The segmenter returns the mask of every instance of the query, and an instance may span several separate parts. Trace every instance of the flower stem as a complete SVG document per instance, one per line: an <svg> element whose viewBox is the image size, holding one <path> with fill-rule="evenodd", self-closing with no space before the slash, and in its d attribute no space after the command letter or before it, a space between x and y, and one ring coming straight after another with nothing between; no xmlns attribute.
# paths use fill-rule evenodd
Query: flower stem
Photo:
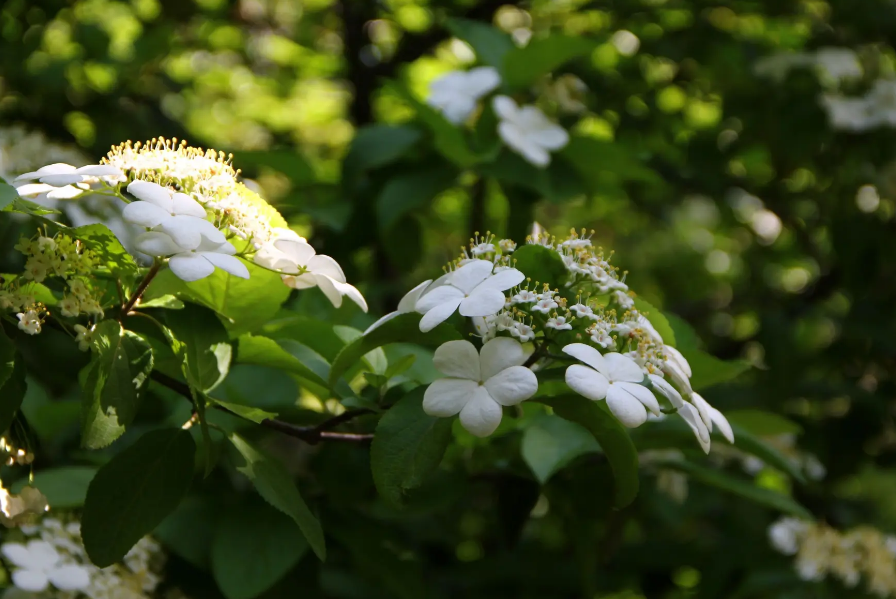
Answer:
<svg viewBox="0 0 896 599"><path fill-rule="evenodd" d="M156 259L149 271L132 295L128 302L124 305L120 314L119 320L123 319L133 308L142 296L151 282L161 269L162 263Z"/></svg>

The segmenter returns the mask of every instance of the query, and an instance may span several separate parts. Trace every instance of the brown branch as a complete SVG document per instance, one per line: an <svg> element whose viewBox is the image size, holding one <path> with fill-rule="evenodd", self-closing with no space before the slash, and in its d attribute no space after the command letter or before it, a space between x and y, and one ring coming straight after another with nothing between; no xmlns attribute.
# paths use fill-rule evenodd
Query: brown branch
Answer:
<svg viewBox="0 0 896 599"><path fill-rule="evenodd" d="M158 273L161 267L162 263L156 260L146 276L141 282L129 300L122 308L119 318L119 321L129 314L144 293L151 282Z"/></svg>
<svg viewBox="0 0 896 599"><path fill-rule="evenodd" d="M360 443L368 443L373 439L373 434L335 432L328 429L342 424L362 415L374 412L368 409L350 410L326 420L315 426L299 426L276 419L266 419L260 422L262 427L277 431L311 444L316 444L322 441L338 441ZM153 371L151 376L153 380L192 401L190 389L187 384L158 371ZM214 405L216 409L232 415L240 416L220 405Z"/></svg>

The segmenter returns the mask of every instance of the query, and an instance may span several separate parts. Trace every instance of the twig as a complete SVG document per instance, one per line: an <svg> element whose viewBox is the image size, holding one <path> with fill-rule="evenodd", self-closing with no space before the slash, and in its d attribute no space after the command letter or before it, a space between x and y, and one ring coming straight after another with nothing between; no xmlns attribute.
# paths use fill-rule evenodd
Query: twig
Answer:
<svg viewBox="0 0 896 599"><path fill-rule="evenodd" d="M373 434L335 432L327 429L337 426L359 416L374 412L368 409L357 409L347 411L339 415L326 420L315 426L299 426L276 419L266 419L260 422L263 427L283 433L311 444L316 444L325 440L361 443L368 443L373 439ZM153 371L151 376L153 380L192 401L189 385L158 371ZM216 409L233 415L239 416L220 405L214 405Z"/></svg>
<svg viewBox="0 0 896 599"><path fill-rule="evenodd" d="M151 282L160 270L161 266L161 262L155 261L146 276L141 282L128 301L123 307L119 319L122 319L127 316L142 296Z"/></svg>

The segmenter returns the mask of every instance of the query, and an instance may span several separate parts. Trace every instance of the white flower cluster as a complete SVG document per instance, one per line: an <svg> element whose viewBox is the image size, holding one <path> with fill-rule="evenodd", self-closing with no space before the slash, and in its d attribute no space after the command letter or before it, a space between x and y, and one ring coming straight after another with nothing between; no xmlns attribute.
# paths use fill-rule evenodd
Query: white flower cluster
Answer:
<svg viewBox="0 0 896 599"><path fill-rule="evenodd" d="M122 212L123 220L141 231L134 241L135 250L146 255L166 259L173 273L184 281L193 282L209 276L218 268L239 278L250 278L249 269L239 258L251 260L260 267L278 271L285 285L299 289L317 286L338 307L346 295L366 311L366 303L358 290L347 283L343 271L332 258L317 255L307 241L288 229L285 221L275 209L238 180L239 173L230 166L230 157L218 152L190 147L184 142L159 138L145 143L126 143L113 148L101 164L78 168L65 164L53 164L23 176L19 179L38 179L39 184L60 190L70 188L65 193L71 195L101 186L103 193L121 198L127 205Z"/></svg>
<svg viewBox="0 0 896 599"><path fill-rule="evenodd" d="M25 538L18 542L9 540L0 545L0 553L10 569L13 586L3 597L35 597L30 593L38 593L45 598L61 598L85 597L89 599L141 599L151 597L160 581L159 572L164 560L160 546L148 537L144 537L128 552L122 563L100 569L90 562L80 537L80 524L75 521L67 523L55 518L45 518L38 525L20 527Z"/></svg>
<svg viewBox="0 0 896 599"><path fill-rule="evenodd" d="M796 556L795 568L801 579L808 581L821 581L831 574L849 588L855 588L864 576L869 592L881 597L896 597L896 537L885 535L872 527L862 526L843 533L824 524L805 521L790 517L785 517L775 522L768 530L769 540L774 549L785 555Z"/></svg>
<svg viewBox="0 0 896 599"><path fill-rule="evenodd" d="M547 369L557 362L568 362L564 380L572 390L593 401L605 400L610 410L623 425L634 428L647 422L649 414L659 418L665 403L688 423L705 452L710 450L710 434L715 426L732 443L734 435L726 418L690 387L691 368L681 352L666 344L646 315L637 310L628 288L601 250L593 248L589 235L574 231L562 241L539 231L526 240L555 252L567 271L557 290L526 276L513 258L516 244L506 239L495 243L492 235L476 236L438 280L421 283L402 299L398 311L373 324L372 329L401 313L420 312L420 331L429 332L457 313L469 319L482 344L480 352L468 341L446 343L436 351L435 366L448 377L428 387L423 405L428 414L445 417L460 414L462 425L478 436L490 435L501 421L501 406L515 405L537 393L537 377L522 373ZM513 376L503 374L493 382L492 378L512 367ZM507 359L495 358L497 352Z"/></svg>
<svg viewBox="0 0 896 599"><path fill-rule="evenodd" d="M537 167L544 168L550 164L550 153L561 149L569 143L569 134L565 129L549 120L539 108L533 105L520 106L507 95L496 95L492 100L492 108L499 119L498 134L509 148ZM467 72L453 71L446 74L432 82L427 102L442 112L446 119L457 125L465 123L477 108L478 101L500 86L502 80L497 70L491 67L478 67ZM562 98L567 101L569 94L568 85L564 79Z"/></svg>
<svg viewBox="0 0 896 599"><path fill-rule="evenodd" d="M833 128L856 132L861 132L881 127L896 127L896 79L878 79L872 85L871 89L863 95L856 97L833 93L822 94L820 101L827 114L830 123Z"/></svg>

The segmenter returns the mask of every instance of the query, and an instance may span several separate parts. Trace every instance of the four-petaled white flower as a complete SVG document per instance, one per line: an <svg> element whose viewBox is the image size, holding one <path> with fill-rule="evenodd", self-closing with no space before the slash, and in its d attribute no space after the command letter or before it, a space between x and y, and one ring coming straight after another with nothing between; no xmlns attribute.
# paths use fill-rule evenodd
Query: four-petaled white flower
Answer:
<svg viewBox="0 0 896 599"><path fill-rule="evenodd" d="M216 266L236 277L248 279L250 274L246 266L235 256L236 250L230 242L216 243L203 237L197 247L187 249L178 245L172 237L160 231L151 231L139 235L135 240L135 246L139 252L152 256L170 256L168 263L171 270L178 278L188 282L200 280L212 274Z"/></svg>
<svg viewBox="0 0 896 599"><path fill-rule="evenodd" d="M440 346L435 352L433 360L434 366L448 378L438 379L429 386L424 394L423 409L429 416L448 417L459 414L461 423L469 432L480 437L488 436L498 427L502 418L502 406L514 406L533 396L538 388L537 378L531 370L523 366L528 356L521 344L515 340L503 337L493 339L484 344L479 353L471 342L462 340L450 341Z"/></svg>
<svg viewBox="0 0 896 599"><path fill-rule="evenodd" d="M165 233L181 248L188 250L197 249L204 238L214 244L223 244L226 240L224 234L216 228L214 224L206 220L206 212L204 207L186 194L173 192L169 189L155 183L138 180L128 184L128 192L140 200L128 204L121 214L126 222L151 229L158 227L161 231Z"/></svg>
<svg viewBox="0 0 896 599"><path fill-rule="evenodd" d="M21 330L30 335L38 335L41 331L41 321L37 312L33 310L29 310L25 312L16 314L19 320L18 327Z"/></svg>
<svg viewBox="0 0 896 599"><path fill-rule="evenodd" d="M531 309L542 313L547 314L552 310L558 307L558 303L550 297L539 300Z"/></svg>
<svg viewBox="0 0 896 599"><path fill-rule="evenodd" d="M566 321L566 317L556 316L547 320L545 324L546 328L557 330L572 330L572 325Z"/></svg>
<svg viewBox="0 0 896 599"><path fill-rule="evenodd" d="M75 341L78 343L78 347L80 351L85 352L89 350L93 335L93 330L86 327L80 324L75 324L73 327L76 333Z"/></svg>
<svg viewBox="0 0 896 599"><path fill-rule="evenodd" d="M457 310L465 317L494 315L505 306L504 291L517 285L526 278L519 270L512 268L493 274L493 262L485 260L472 260L454 271L445 284L426 293L416 302L416 310L424 314L419 326L421 332L428 332L447 319Z"/></svg>
<svg viewBox="0 0 896 599"><path fill-rule="evenodd" d="M591 331L591 340L596 344L606 349L607 349L615 345L615 341L606 328L595 326Z"/></svg>
<svg viewBox="0 0 896 599"><path fill-rule="evenodd" d="M538 296L533 292L525 289L514 295L511 299L512 304L533 303L538 301Z"/></svg>
<svg viewBox="0 0 896 599"><path fill-rule="evenodd" d="M510 239L503 239L498 242L498 245L504 254L508 254L513 252L517 249L517 243Z"/></svg>
<svg viewBox="0 0 896 599"><path fill-rule="evenodd" d="M464 123L474 111L478 100L499 86L501 81L497 70L491 67L478 67L466 72L453 71L446 74L433 81L430 85L430 93L427 103L442 112L447 120L458 125Z"/></svg>
<svg viewBox="0 0 896 599"><path fill-rule="evenodd" d="M586 365L575 364L568 367L565 376L567 384L575 391L587 398L595 401L605 399L610 410L622 424L631 428L638 427L647 420L647 410L656 415L660 414L659 402L648 388L640 384L645 379L641 368L631 359L618 353L601 354L593 347L580 343L572 343L563 348L563 352L576 358Z"/></svg>
<svg viewBox="0 0 896 599"><path fill-rule="evenodd" d="M569 136L565 129L550 121L541 110L534 106L519 107L509 96L496 96L493 100L493 108L500 120L498 132L505 144L533 165L543 168L550 163L550 151L556 151L566 146L569 141Z"/></svg>
<svg viewBox="0 0 896 599"><path fill-rule="evenodd" d="M594 314L593 309L589 306L585 305L581 303L577 303L570 308L575 313L578 318L587 318L596 319L596 315Z"/></svg>
<svg viewBox="0 0 896 599"><path fill-rule="evenodd" d="M89 570L81 565L64 563L62 555L47 541L39 540L31 540L27 544L17 543L4 543L0 549L4 557L17 568L12 573L13 584L20 589L31 592L42 592L51 585L62 591L76 591L84 589L90 584Z"/></svg>
<svg viewBox="0 0 896 599"><path fill-rule="evenodd" d="M471 252L474 257L478 257L485 254L495 252L495 247L493 243L481 243L472 247Z"/></svg>
<svg viewBox="0 0 896 599"><path fill-rule="evenodd" d="M523 343L530 341L535 337L534 329L529 325L517 321L514 326L510 331L511 335L518 338Z"/></svg>
<svg viewBox="0 0 896 599"><path fill-rule="evenodd" d="M282 253L282 257L274 261L273 268L289 274L280 275L283 282L290 287L297 289L305 289L317 286L337 309L341 306L343 297L347 296L366 313L367 307L365 299L355 287L347 283L342 269L334 259L325 255L316 255L315 249L304 240L281 238L274 242L275 249Z"/></svg>

